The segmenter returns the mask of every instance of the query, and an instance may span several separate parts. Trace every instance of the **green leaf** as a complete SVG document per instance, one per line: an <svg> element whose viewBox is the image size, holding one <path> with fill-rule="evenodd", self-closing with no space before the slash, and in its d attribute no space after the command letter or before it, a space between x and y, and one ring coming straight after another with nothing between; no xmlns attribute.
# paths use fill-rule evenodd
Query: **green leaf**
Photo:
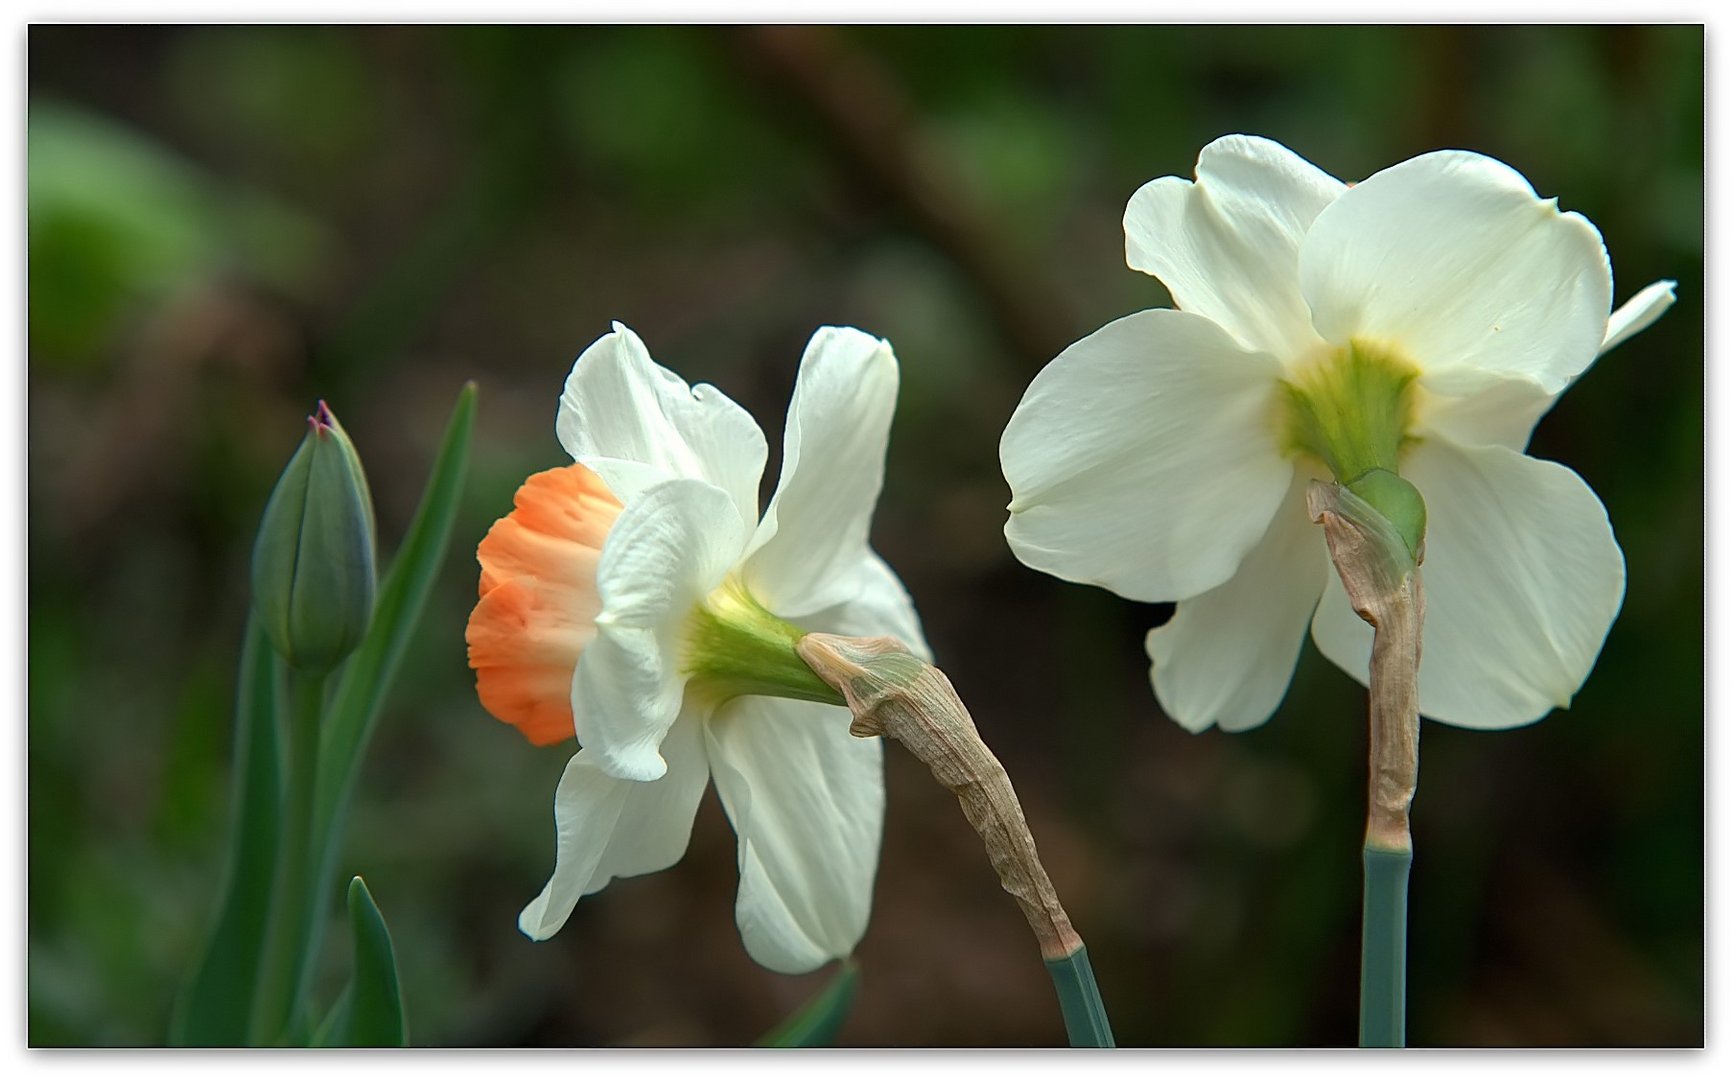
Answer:
<svg viewBox="0 0 1732 1080"><path fill-rule="evenodd" d="M221 905L205 951L178 1001L170 1032L170 1042L182 1046L245 1046L270 905L281 810L282 765L279 731L279 664L257 620L249 617L242 655L237 705L232 834Z"/></svg>
<svg viewBox="0 0 1732 1080"><path fill-rule="evenodd" d="M859 978L857 965L850 959L845 961L829 985L801 1009L760 1040L757 1045L767 1047L812 1047L833 1045L836 1036L849 1014L858 990Z"/></svg>
<svg viewBox="0 0 1732 1080"><path fill-rule="evenodd" d="M354 971L349 981L309 1043L316 1047L402 1047L408 1044L408 1024L402 1001L393 945L384 920L360 876L351 879L347 897L354 951Z"/></svg>
<svg viewBox="0 0 1732 1080"><path fill-rule="evenodd" d="M332 877L343 818L359 766L379 712L445 558L463 484L474 417L476 388L471 382L460 392L421 502L391 568L379 589L373 621L364 641L345 666L327 714L315 802L314 827L321 858L318 894L323 894Z"/></svg>
<svg viewBox="0 0 1732 1080"><path fill-rule="evenodd" d="M401 998L394 950L386 923L361 877L352 877L348 892L348 906L354 949L354 972L339 1004L343 1009L328 1033L326 1045L361 1047L408 1046L408 1022Z"/></svg>

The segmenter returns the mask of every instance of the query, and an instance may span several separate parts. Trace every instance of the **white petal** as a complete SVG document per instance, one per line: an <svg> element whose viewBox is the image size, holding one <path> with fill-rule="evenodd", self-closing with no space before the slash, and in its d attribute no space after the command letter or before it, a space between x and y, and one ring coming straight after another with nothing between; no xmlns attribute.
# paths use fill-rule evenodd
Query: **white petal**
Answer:
<svg viewBox="0 0 1732 1080"><path fill-rule="evenodd" d="M1280 456L1272 423L1282 367L1272 356L1243 351L1225 331L1198 315L1153 309L1117 320L1066 349L1035 378L1002 434L1000 457L1013 496L1005 532L1013 551L1024 564L1066 580L1100 585L1132 600L1185 600L1224 582L1264 532L1288 486L1293 466Z"/></svg>
<svg viewBox="0 0 1732 1080"><path fill-rule="evenodd" d="M1519 451L1525 448L1539 419L1552 407L1558 397L1530 378L1470 369L1459 369L1442 374L1422 373L1417 383L1419 390L1415 418L1415 433L1421 437L1436 434L1455 444L1471 446L1500 445Z"/></svg>
<svg viewBox="0 0 1732 1080"><path fill-rule="evenodd" d="M1230 134L1207 145L1199 156L1196 182L1165 176L1145 185L1130 199L1124 219L1128 265L1161 279L1181 309L1207 317L1228 330L1248 348L1285 357L1296 354L1317 340L1298 284L1298 253L1301 240L1321 210L1346 190L1343 184L1276 142L1256 137Z"/></svg>
<svg viewBox="0 0 1732 1080"><path fill-rule="evenodd" d="M1625 580L1624 561L1601 502L1576 473L1556 463L1530 458L1503 447L1462 448L1434 438L1414 449L1401 470L1421 491L1429 510L1423 573L1426 602L1419 687L1421 712L1432 719L1470 728L1496 729L1528 724L1567 704L1589 674L1623 599ZM1327 657L1363 683L1367 682L1371 632L1352 612L1334 574L1312 626L1316 643Z"/></svg>
<svg viewBox="0 0 1732 1080"><path fill-rule="evenodd" d="M831 607L804 617L800 624L810 630L859 637L886 636L896 638L918 655L930 661L932 656L911 598L895 572L876 554L868 551L867 556L841 579L846 583L847 599Z"/></svg>
<svg viewBox="0 0 1732 1080"><path fill-rule="evenodd" d="M1419 382L1422 391L1416 423L1419 433L1434 432L1459 445L1503 445L1516 450L1524 449L1538 420L1549 411L1564 390L1549 393L1531 378L1506 376L1467 367L1451 371L1422 373ZM1645 288L1611 315L1599 356L1654 323L1674 302L1675 281L1659 281Z"/></svg>
<svg viewBox="0 0 1732 1080"><path fill-rule="evenodd" d="M1675 301L1676 281L1662 280L1650 284L1611 314L1608 321L1604 339L1599 349L1602 355L1654 323Z"/></svg>
<svg viewBox="0 0 1732 1080"><path fill-rule="evenodd" d="M864 556L872 514L883 483L884 461L899 379L897 363L888 343L852 328L824 327L813 336L805 351L788 413L780 481L752 543L744 569L745 581L759 601L785 618L794 619L836 603L847 595L844 577Z"/></svg>
<svg viewBox="0 0 1732 1080"><path fill-rule="evenodd" d="M758 489L767 456L767 444L756 422L737 404L708 383L690 388L681 377L656 363L635 333L616 321L611 332L590 345L575 362L561 396L556 428L561 444L574 459L597 472L620 502L628 504L647 487L661 480L679 477L703 480L729 493L747 526L757 524Z"/></svg>
<svg viewBox="0 0 1732 1080"><path fill-rule="evenodd" d="M761 697L744 697L725 705L707 727L709 755L718 793L738 835L740 881L735 914L748 953L760 964L779 973L803 973L850 954L866 931L881 840L884 804L881 738L859 739L848 734L849 714L839 707Z"/></svg>
<svg viewBox="0 0 1732 1080"><path fill-rule="evenodd" d="M1358 338L1394 346L1427 372L1466 367L1531 378L1550 393L1559 390L1592 361L1600 346L1610 306L1610 263L1597 229L1578 213L1559 213L1554 200L1541 200L1520 174L1493 159L1462 151L1439 151L1398 164L1356 185L1318 216L1300 249L1300 284L1320 335L1336 346Z"/></svg>
<svg viewBox="0 0 1732 1080"><path fill-rule="evenodd" d="M1267 532L1228 582L1206 593L1181 602L1170 622L1149 632L1146 641L1155 693L1164 711L1188 730L1196 732L1218 724L1224 731L1241 731L1260 725L1276 710L1285 694L1330 565L1321 532L1308 518L1304 494L1310 477L1298 473Z"/></svg>
<svg viewBox="0 0 1732 1080"><path fill-rule="evenodd" d="M743 549L746 531L727 492L698 480L668 480L645 490L622 511L610 532L597 567L597 589L601 599L596 635L580 656L573 679L572 700L577 738L605 772L621 779L647 781L662 776L665 766L657 749L679 711L687 677L678 669L682 637L691 608L721 583Z"/></svg>
<svg viewBox="0 0 1732 1080"><path fill-rule="evenodd" d="M662 748L668 762L667 774L651 783L614 779L599 768L591 751L582 750L569 761L556 791L557 854L554 872L541 894L524 909L519 918L520 930L534 940L544 940L562 928L580 898L600 890L615 878L655 872L675 864L685 853L697 808L709 776L702 736L703 717L688 713L670 729Z"/></svg>

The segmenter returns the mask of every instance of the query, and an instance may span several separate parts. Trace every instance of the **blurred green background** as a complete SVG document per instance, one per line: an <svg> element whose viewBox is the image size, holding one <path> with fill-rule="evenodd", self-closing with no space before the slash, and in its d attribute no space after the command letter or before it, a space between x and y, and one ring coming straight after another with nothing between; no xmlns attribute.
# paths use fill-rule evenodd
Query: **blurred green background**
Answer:
<svg viewBox="0 0 1732 1080"><path fill-rule="evenodd" d="M1540 426L1532 450L1578 469L1605 501L1629 561L1628 597L1595 672L1568 713L1495 735L1425 725L1412 892L1410 1040L1417 1045L1691 1045L1703 1041L1703 33L1700 27L418 27L57 27L29 32L29 1029L33 1044L154 1044L209 918L226 821L232 699L253 526L315 398L328 398L366 457L387 552L407 524L448 409L465 379L481 385L474 457L450 562L367 760L343 871L363 872L396 933L415 1040L425 1045L736 1044L752 1041L825 981L772 975L747 960L733 926L734 842L712 793L682 864L592 896L551 943L529 943L514 921L552 867L551 793L568 751L533 748L476 704L462 636L477 577L472 548L527 473L562 462L552 418L570 359L619 318L690 381L714 381L778 435L800 348L817 324L854 323L894 342L904 382L874 541L915 595L937 654L1015 779L1050 871L1090 949L1121 1045L1350 1045L1355 1029L1364 754L1363 691L1308 646L1281 712L1254 733L1189 735L1162 716L1147 686L1141 636L1169 612L1025 570L1005 547L998 436L1029 378L1064 345L1119 315L1168 302L1158 282L1125 269L1120 219L1128 195L1152 176L1190 173L1200 146L1227 131L1267 134L1345 179L1442 146L1503 158L1605 234L1622 300L1651 279L1676 277L1680 302L1659 324L1602 361ZM887 755L890 809L859 1001L841 1039L857 1045L1061 1045L1063 1030L1035 948L950 798L894 747ZM323 1001L344 969L337 930Z"/></svg>

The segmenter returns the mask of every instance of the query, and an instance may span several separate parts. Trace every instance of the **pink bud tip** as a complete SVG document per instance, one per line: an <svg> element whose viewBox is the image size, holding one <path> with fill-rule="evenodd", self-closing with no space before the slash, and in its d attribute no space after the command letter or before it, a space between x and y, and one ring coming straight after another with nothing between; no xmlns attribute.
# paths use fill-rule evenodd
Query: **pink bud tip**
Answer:
<svg viewBox="0 0 1732 1080"><path fill-rule="evenodd" d="M314 413L308 416L309 423L314 433L322 435L334 430L336 423L335 419L325 401L321 398L317 403Z"/></svg>

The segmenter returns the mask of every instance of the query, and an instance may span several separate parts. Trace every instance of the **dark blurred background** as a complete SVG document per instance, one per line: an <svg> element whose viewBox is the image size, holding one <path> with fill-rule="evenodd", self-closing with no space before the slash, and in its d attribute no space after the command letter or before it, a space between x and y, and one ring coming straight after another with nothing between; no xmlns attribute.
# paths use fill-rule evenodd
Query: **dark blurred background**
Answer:
<svg viewBox="0 0 1732 1080"><path fill-rule="evenodd" d="M913 591L937 653L1018 785L1051 873L1089 948L1122 1045L1351 1045L1355 1032L1364 757L1363 691L1308 646L1281 712L1254 733L1189 735L1162 716L1147 686L1141 636L1169 613L1023 569L1005 548L998 436L1031 376L1066 344L1123 313L1168 303L1157 281L1125 269L1120 219L1128 195L1153 176L1190 173L1202 145L1227 131L1267 134L1348 180L1440 146L1491 153L1598 224L1613 255L1618 302L1655 277L1677 278L1679 303L1659 324L1603 360L1539 427L1532 451L1578 469L1605 501L1629 562L1628 596L1595 672L1568 712L1501 734L1425 725L1411 909L1410 1040L1417 1045L1697 1045L1703 1036L1703 31L1698 27L288 27L60 27L29 31L29 1039L36 1044L155 1044L210 915L226 823L232 699L253 526L315 398L330 400L366 458L386 552L402 534L458 388L475 378L482 396L468 486L448 565L368 758L343 870L364 872L397 937L415 1040L428 1045L739 1044L755 1039L826 981L773 975L747 960L732 922L735 846L712 793L682 864L590 897L553 942L533 945L514 926L552 867L551 793L569 750L533 748L477 706L461 633L475 591L474 545L528 473L564 461L552 424L569 361L619 318L690 381L713 381L778 434L801 347L816 325L849 322L892 340L904 384L874 541ZM891 747L888 822L859 1000L841 1040L860 1045L1061 1045L1063 1028L1031 938L948 795ZM328 1000L345 965L339 928L320 995Z"/></svg>

